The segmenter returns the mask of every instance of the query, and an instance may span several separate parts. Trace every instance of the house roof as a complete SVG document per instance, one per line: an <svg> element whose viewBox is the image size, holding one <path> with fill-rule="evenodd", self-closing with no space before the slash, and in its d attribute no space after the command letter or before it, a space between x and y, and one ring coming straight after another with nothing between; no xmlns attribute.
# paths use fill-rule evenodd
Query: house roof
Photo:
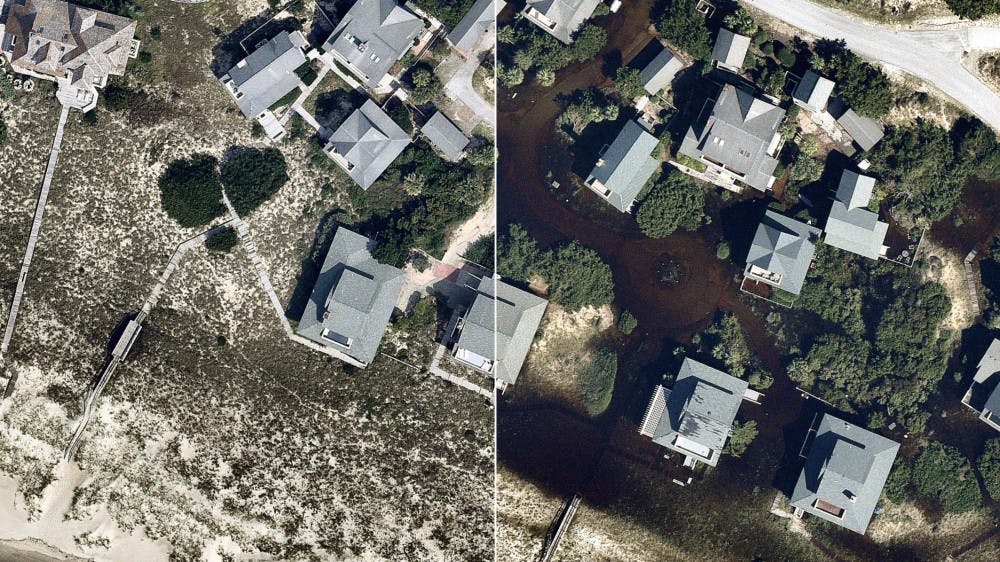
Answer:
<svg viewBox="0 0 1000 562"><path fill-rule="evenodd" d="M644 420L643 424L655 427L651 435L654 442L661 445L671 447L679 436L717 452L723 448L749 383L689 358L685 358L663 409L655 409L650 413L661 416L659 420Z"/></svg>
<svg viewBox="0 0 1000 562"><path fill-rule="evenodd" d="M781 275L781 281L772 285L797 296L800 292L811 262L815 254L815 242L821 231L816 228L770 210L768 210L759 225L749 251L745 273L749 273L752 265Z"/></svg>
<svg viewBox="0 0 1000 562"><path fill-rule="evenodd" d="M564 43L569 45L573 40L573 35L591 16L601 0L527 0L526 5L522 13L537 25ZM532 8L554 23L551 27L542 24L528 13Z"/></svg>
<svg viewBox="0 0 1000 562"><path fill-rule="evenodd" d="M718 61L721 65L735 68L742 68L750 45L750 38L733 32L722 27L719 32L714 45L712 56L713 61Z"/></svg>
<svg viewBox="0 0 1000 562"><path fill-rule="evenodd" d="M366 364L370 363L375 357L404 281L404 273L397 268L380 263L371 256L375 242L343 227L339 227L332 242L296 331L300 335L326 346L332 347ZM325 329L352 340L349 347L340 346L322 335Z"/></svg>
<svg viewBox="0 0 1000 562"><path fill-rule="evenodd" d="M292 33L282 31L263 44L232 68L228 72L222 79L230 78L236 92L241 94L236 100L238 107L247 119L255 118L301 84L301 79L294 71L307 61L302 48L308 44L299 30Z"/></svg>
<svg viewBox="0 0 1000 562"><path fill-rule="evenodd" d="M411 139L382 109L369 99L360 108L355 110L332 134L325 148L327 152L335 152L344 157L353 167L347 172L363 190L369 188L407 147Z"/></svg>
<svg viewBox="0 0 1000 562"><path fill-rule="evenodd" d="M845 169L842 176L825 229L825 243L876 260L880 257L882 247L888 228L888 224L878 220L878 214L867 209L874 189L875 179Z"/></svg>
<svg viewBox="0 0 1000 562"><path fill-rule="evenodd" d="M121 75L125 72L136 27L136 21L124 17L54 0L24 0L24 3L9 3L4 31L3 46L10 48L9 59L14 68L60 79L67 78L72 85L80 89L93 90L95 83L101 83L109 75Z"/></svg>
<svg viewBox="0 0 1000 562"><path fill-rule="evenodd" d="M684 68L683 62L672 53L669 49L664 47L653 60L648 63L641 71L641 77L644 88L649 94L655 94L668 87L680 70Z"/></svg>
<svg viewBox="0 0 1000 562"><path fill-rule="evenodd" d="M493 376L510 384L515 383L548 304L546 300L490 277L483 277L475 288L476 296L464 319L464 324L456 346L470 351L482 357L495 361Z"/></svg>
<svg viewBox="0 0 1000 562"><path fill-rule="evenodd" d="M899 448L898 443L825 413L820 422L806 461L790 500L791 505L803 509L812 514L859 533L864 533L871 518ZM818 499L843 510L842 517L837 517L814 506Z"/></svg>
<svg viewBox="0 0 1000 562"><path fill-rule="evenodd" d="M854 141L862 150L867 151L872 149L884 136L884 129L878 121L858 114L852 109L846 106L843 101L838 98L833 98L829 104L829 112L836 120L838 124Z"/></svg>
<svg viewBox="0 0 1000 562"><path fill-rule="evenodd" d="M477 0L446 38L459 50L465 52L470 51L495 21L495 8L493 0Z"/></svg>
<svg viewBox="0 0 1000 562"><path fill-rule="evenodd" d="M659 141L634 120L628 121L591 171L587 179L588 185L593 178L598 180L611 192L608 198L609 203L622 212L627 212L642 188L659 167L659 161L651 156Z"/></svg>
<svg viewBox="0 0 1000 562"><path fill-rule="evenodd" d="M770 154L776 152L781 139L777 129L785 116L785 110L759 98L754 97L752 93L727 84L723 88L710 113L703 121L700 117L688 130L679 149L680 153L696 159L706 158L719 163L731 171L743 176L742 182L764 192L769 188L778 160Z"/></svg>
<svg viewBox="0 0 1000 562"><path fill-rule="evenodd" d="M793 94L793 98L800 102L808 108L814 111L821 111L825 109L836 83L828 79L811 70L808 70L796 87Z"/></svg>
<svg viewBox="0 0 1000 562"><path fill-rule="evenodd" d="M992 412L994 416L1000 417L1000 339L994 339L977 366L977 370L974 376L974 385L984 385L983 387L988 394L981 410Z"/></svg>
<svg viewBox="0 0 1000 562"><path fill-rule="evenodd" d="M421 19L392 0L357 0L343 17L323 46L324 51L334 51L361 72L365 83L372 88L376 87L394 64L413 46L413 42L424 30L424 24Z"/></svg>
<svg viewBox="0 0 1000 562"><path fill-rule="evenodd" d="M459 160L463 152L468 145L470 141L443 113L437 110L422 128L421 131L431 144L445 155L448 160L453 161Z"/></svg>

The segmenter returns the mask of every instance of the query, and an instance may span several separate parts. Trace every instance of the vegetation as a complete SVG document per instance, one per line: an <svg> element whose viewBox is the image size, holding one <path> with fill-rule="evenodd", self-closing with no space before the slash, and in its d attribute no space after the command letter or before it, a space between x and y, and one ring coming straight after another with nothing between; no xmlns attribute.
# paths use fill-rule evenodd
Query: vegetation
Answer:
<svg viewBox="0 0 1000 562"><path fill-rule="evenodd" d="M724 453L729 454L735 457L740 457L758 435L757 424L753 419L742 423L738 421L734 422L731 435L724 448Z"/></svg>
<svg viewBox="0 0 1000 562"><path fill-rule="evenodd" d="M110 83L105 87L101 97L103 100L105 108L116 113L130 108L138 92L115 83Z"/></svg>
<svg viewBox="0 0 1000 562"><path fill-rule="evenodd" d="M239 238L237 232L231 228L226 228L206 238L205 246L210 252L219 253L224 253L228 252L239 244Z"/></svg>
<svg viewBox="0 0 1000 562"><path fill-rule="evenodd" d="M619 115L619 107L606 95L597 88L592 87L585 90L577 90L561 99L567 104L565 109L555 122L557 131L567 135L581 135L588 125L595 122L601 122L606 120L615 121Z"/></svg>
<svg viewBox="0 0 1000 562"><path fill-rule="evenodd" d="M736 10L726 15L723 20L724 27L738 34L749 37L753 37L761 30L751 15L742 7L738 7Z"/></svg>
<svg viewBox="0 0 1000 562"><path fill-rule="evenodd" d="M696 230L709 219L704 212L704 192L702 188L691 181L689 177L678 171L672 169L663 180L655 184L646 196L640 201L636 215L636 220L642 232L651 238L665 238L680 228L691 231Z"/></svg>
<svg viewBox="0 0 1000 562"><path fill-rule="evenodd" d="M442 22L447 27L453 29L471 7L475 0L417 0L416 3L421 9Z"/></svg>
<svg viewBox="0 0 1000 562"><path fill-rule="evenodd" d="M816 55L811 62L813 66L823 71L836 82L838 95L859 114L874 118L882 117L891 109L893 101L892 84L881 70L866 62L846 48L846 43L842 40L833 40L823 39L816 42L815 47Z"/></svg>
<svg viewBox="0 0 1000 562"><path fill-rule="evenodd" d="M955 448L933 440L915 459L912 476L915 491L920 497L938 501L946 512L955 513L967 512L982 506L982 498L979 487L968 460Z"/></svg>
<svg viewBox="0 0 1000 562"><path fill-rule="evenodd" d="M499 270L516 281L528 283L537 277L548 283L550 299L573 311L588 305L598 306L611 303L614 298L614 283L611 269L594 250L585 247L575 241L544 250L538 248L536 241L519 225L513 223L498 239L499 261Z"/></svg>
<svg viewBox="0 0 1000 562"><path fill-rule="evenodd" d="M637 320L631 312L627 310L622 310L619 317L617 325L619 331L625 335L630 335L638 325Z"/></svg>
<svg viewBox="0 0 1000 562"><path fill-rule="evenodd" d="M626 103L645 94L645 90L642 79L640 70L629 66L624 66L618 69L615 81L615 86L618 96Z"/></svg>
<svg viewBox="0 0 1000 562"><path fill-rule="evenodd" d="M313 68L311 63L307 61L295 69L295 73L306 86L312 85L318 77L317 71Z"/></svg>
<svg viewBox="0 0 1000 562"><path fill-rule="evenodd" d="M290 105L302 94L301 88L295 87L281 98L273 103L268 109L273 112L280 108Z"/></svg>
<svg viewBox="0 0 1000 562"><path fill-rule="evenodd" d="M253 211L269 199L288 181L287 166L282 153L275 148L255 149L239 152L227 160L221 168L221 182L230 201L238 214L245 215Z"/></svg>
<svg viewBox="0 0 1000 562"><path fill-rule="evenodd" d="M694 335L692 342L700 352L706 352L725 365L725 370L732 376L746 380L754 387L763 390L772 385L773 379L764 369L758 358L750 348L746 333L735 315L727 312L718 316L713 324L702 333Z"/></svg>
<svg viewBox="0 0 1000 562"><path fill-rule="evenodd" d="M438 310L436 299L432 296L425 296L417 301L409 313L398 317L394 324L395 328L406 332L415 333L434 325L437 319Z"/></svg>
<svg viewBox="0 0 1000 562"><path fill-rule="evenodd" d="M979 19L989 15L1000 13L1000 0L944 0L951 11L963 18L973 19Z"/></svg>
<svg viewBox="0 0 1000 562"><path fill-rule="evenodd" d="M427 62L421 62L411 68L407 75L413 101L419 105L426 104L436 97L441 93L443 86L440 80L433 71L433 69Z"/></svg>
<svg viewBox="0 0 1000 562"><path fill-rule="evenodd" d="M712 42L709 30L706 26L706 16L697 10L698 0L671 0L656 25L658 31L670 42L694 58L707 62L711 60Z"/></svg>
<svg viewBox="0 0 1000 562"><path fill-rule="evenodd" d="M897 456L885 484L884 491L886 497L891 501L895 503L901 503L907 499L912 481L913 471L908 461L903 456Z"/></svg>
<svg viewBox="0 0 1000 562"><path fill-rule="evenodd" d="M724 241L720 241L716 247L716 254L717 258L721 260L725 260L729 258L731 254L731 250L729 244Z"/></svg>
<svg viewBox="0 0 1000 562"><path fill-rule="evenodd" d="M1000 501L1000 438L996 438L988 440L983 451L977 460L978 469L987 490L994 501Z"/></svg>
<svg viewBox="0 0 1000 562"><path fill-rule="evenodd" d="M589 363L581 368L579 372L579 382L583 395L582 399L584 407L589 415L594 416L601 414L606 410L612 397L617 369L617 355L612 351L599 346L592 354Z"/></svg>
<svg viewBox="0 0 1000 562"><path fill-rule="evenodd" d="M393 97L385 104L384 109L389 117L408 134L412 135L415 129L409 109L396 97Z"/></svg>
<svg viewBox="0 0 1000 562"><path fill-rule="evenodd" d="M495 269L495 236L491 234L479 237L468 246L464 254L465 259L491 269Z"/></svg>
<svg viewBox="0 0 1000 562"><path fill-rule="evenodd" d="M0 114L0 149L6 144L8 132L7 134L7 126L3 118L2 114Z"/></svg>
<svg viewBox="0 0 1000 562"><path fill-rule="evenodd" d="M194 227L206 225L224 212L221 201L222 189L217 170L218 161L210 155L196 155L186 159L176 160L170 163L158 180L161 197L161 204L166 213L183 227Z"/></svg>
<svg viewBox="0 0 1000 562"><path fill-rule="evenodd" d="M585 25L577 34L571 45L565 45L529 22L520 21L516 24L500 27L497 36L497 42L512 46L500 53L497 73L499 81L504 85L509 87L522 83L526 76L531 73L551 84L553 73L573 63L591 60L603 49L607 41L607 34L602 28L592 24Z"/></svg>

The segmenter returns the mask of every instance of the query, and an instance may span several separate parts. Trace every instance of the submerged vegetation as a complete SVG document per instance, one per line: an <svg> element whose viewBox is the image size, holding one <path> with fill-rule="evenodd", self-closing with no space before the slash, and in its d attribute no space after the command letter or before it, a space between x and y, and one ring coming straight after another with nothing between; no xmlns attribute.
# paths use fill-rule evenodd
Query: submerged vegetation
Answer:
<svg viewBox="0 0 1000 562"><path fill-rule="evenodd" d="M586 24L576 35L574 40L570 45L566 45L528 21L522 20L512 25L505 25L499 28L497 34L497 42L512 46L499 54L497 72L499 82L507 87L516 86L532 75L544 82L543 77L559 70L573 63L587 61L595 57L607 43L607 34L604 29L593 24Z"/></svg>
<svg viewBox="0 0 1000 562"><path fill-rule="evenodd" d="M662 180L654 184L647 194L638 203L636 220L642 232L651 238L665 238L680 228L693 232L711 219L704 213L705 201L704 190L686 175L672 167Z"/></svg>

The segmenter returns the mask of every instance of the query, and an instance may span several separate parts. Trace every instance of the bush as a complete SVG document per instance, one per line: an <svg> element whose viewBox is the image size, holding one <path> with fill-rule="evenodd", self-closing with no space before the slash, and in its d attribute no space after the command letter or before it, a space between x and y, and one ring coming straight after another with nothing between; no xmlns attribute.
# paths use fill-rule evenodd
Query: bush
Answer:
<svg viewBox="0 0 1000 562"><path fill-rule="evenodd" d="M698 0L672 0L657 23L657 28L666 39L695 58L706 62L711 59L712 41L706 22L705 15L697 10Z"/></svg>
<svg viewBox="0 0 1000 562"><path fill-rule="evenodd" d="M7 134L7 126L4 120L2 115L0 115L0 149L6 144L8 132Z"/></svg>
<svg viewBox="0 0 1000 562"><path fill-rule="evenodd" d="M622 310L621 314L620 314L617 326L619 331L625 335L629 335L634 331L638 324L637 320L632 313L627 310Z"/></svg>
<svg viewBox="0 0 1000 562"><path fill-rule="evenodd" d="M950 10L960 17L975 20L993 14L1000 13L1000 0L945 0Z"/></svg>
<svg viewBox="0 0 1000 562"><path fill-rule="evenodd" d="M785 45L781 45L776 52L777 60L786 68L790 68L795 65L797 58L794 52Z"/></svg>
<svg viewBox="0 0 1000 562"><path fill-rule="evenodd" d="M239 238L237 232L231 228L226 228L208 237L205 243L205 247L211 252L220 253L224 253L228 252L239 244Z"/></svg>
<svg viewBox="0 0 1000 562"><path fill-rule="evenodd" d="M912 478L912 469L904 457L898 456L895 461L890 473L886 481L884 492L886 497L891 501L895 503L903 502L907 497Z"/></svg>
<svg viewBox="0 0 1000 562"><path fill-rule="evenodd" d="M288 181L287 168L283 154L274 148L248 150L238 153L226 161L221 170L221 182L235 210L241 215L245 215L253 211L270 198Z"/></svg>
<svg viewBox="0 0 1000 562"><path fill-rule="evenodd" d="M916 491L920 496L939 501L945 512L956 513L966 512L982 506L982 499L978 484L967 459L955 448L933 440L916 458L913 469L913 481Z"/></svg>
<svg viewBox="0 0 1000 562"><path fill-rule="evenodd" d="M489 269L495 269L495 236L491 234L479 237L469 245L464 253L465 259Z"/></svg>
<svg viewBox="0 0 1000 562"><path fill-rule="evenodd" d="M103 97L105 108L116 113L130 108L136 96L136 92L128 88L115 84L109 84L104 88Z"/></svg>
<svg viewBox="0 0 1000 562"><path fill-rule="evenodd" d="M170 163L158 180L161 197L161 204L166 213L183 227L194 227L206 225L225 211L221 202L222 190L217 169L218 161L210 155L196 155L188 159L176 160Z"/></svg>
<svg viewBox="0 0 1000 562"><path fill-rule="evenodd" d="M579 374L580 387L583 392L583 403L588 415L596 416L604 412L610 403L613 393L615 379L617 372L617 357L615 353L603 348L598 348L592 353L589 363L581 367Z"/></svg>
<svg viewBox="0 0 1000 562"><path fill-rule="evenodd" d="M302 90L298 87L295 87L281 98L273 103L268 109L273 112L280 108L290 105L302 94Z"/></svg>
<svg viewBox="0 0 1000 562"><path fill-rule="evenodd" d="M408 134L412 135L414 131L414 126L409 109L396 97L392 97L385 105L384 109L391 119L398 125Z"/></svg>
<svg viewBox="0 0 1000 562"><path fill-rule="evenodd" d="M408 74L408 80L411 90L411 96L414 102L419 105L426 104L439 95L442 90L443 86L440 80L433 71L429 64L423 62L411 68Z"/></svg>
<svg viewBox="0 0 1000 562"><path fill-rule="evenodd" d="M473 4L474 0L416 0L416 4L423 10L443 23L447 28L454 28Z"/></svg>
<svg viewBox="0 0 1000 562"><path fill-rule="evenodd" d="M716 247L716 254L717 258L721 260L725 260L729 258L731 254L731 250L729 244L724 241L720 241Z"/></svg>
<svg viewBox="0 0 1000 562"><path fill-rule="evenodd" d="M891 109L893 102L892 83L881 70L864 61L846 48L846 43L842 40L824 40L816 41L816 53L828 75L837 85L837 92L844 101L859 114L874 118L882 117Z"/></svg>
<svg viewBox="0 0 1000 562"><path fill-rule="evenodd" d="M645 94L645 91L640 70L630 67L624 66L618 69L615 81L615 87L619 97L624 101L628 102Z"/></svg>
<svg viewBox="0 0 1000 562"><path fill-rule="evenodd" d="M983 480L988 492L994 501L1000 501L1000 438L995 438L987 441L983 453L978 457L977 462L980 474Z"/></svg>
<svg viewBox="0 0 1000 562"><path fill-rule="evenodd" d="M592 87L585 90L577 90L561 100L568 103L565 110L557 118L555 123L557 131L567 134L580 135L588 125L595 122L614 121L619 117L619 106L601 91Z"/></svg>
<svg viewBox="0 0 1000 562"><path fill-rule="evenodd" d="M649 193L639 204L636 219L641 230L650 238L665 238L680 228L692 231L697 230L707 218L704 212L704 193L701 187L688 180L687 176L673 169L662 182L656 184Z"/></svg>
<svg viewBox="0 0 1000 562"><path fill-rule="evenodd" d="M734 422L731 435L724 448L724 452L735 457L740 457L746 450L758 435L757 424L753 419L744 423Z"/></svg>
<svg viewBox="0 0 1000 562"><path fill-rule="evenodd" d="M394 325L397 329L411 333L416 333L423 329L434 326L437 319L437 303L434 297L430 296L426 296L418 300L408 314L399 317Z"/></svg>

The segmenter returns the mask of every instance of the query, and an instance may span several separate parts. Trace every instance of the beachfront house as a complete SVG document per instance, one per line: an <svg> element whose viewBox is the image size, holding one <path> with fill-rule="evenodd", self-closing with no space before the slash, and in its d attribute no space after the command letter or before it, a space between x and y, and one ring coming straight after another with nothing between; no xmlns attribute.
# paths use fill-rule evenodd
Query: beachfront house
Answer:
<svg viewBox="0 0 1000 562"><path fill-rule="evenodd" d="M652 155L657 148L659 141L638 122L630 119L625 125L614 140L600 156L585 181L588 187L621 212L629 212L636 198L645 185L659 168L659 160Z"/></svg>
<svg viewBox="0 0 1000 562"><path fill-rule="evenodd" d="M821 232L819 229L768 209L759 225L749 250L744 274L747 279L763 283L795 295L800 293L815 253L815 244Z"/></svg>
<svg viewBox="0 0 1000 562"><path fill-rule="evenodd" d="M720 68L728 70L738 74L742 71L751 40L749 37L735 33L727 29L721 28L718 34L713 48L712 57L713 64Z"/></svg>
<svg viewBox="0 0 1000 562"><path fill-rule="evenodd" d="M421 133L436 150L447 160L456 162L462 158L471 140L440 111L436 111L420 130Z"/></svg>
<svg viewBox="0 0 1000 562"><path fill-rule="evenodd" d="M477 0L446 37L454 49L463 55L469 54L495 23L495 7L494 0Z"/></svg>
<svg viewBox="0 0 1000 562"><path fill-rule="evenodd" d="M878 220L878 214L867 209L872 197L875 184L875 178L861 175L852 171L845 170L842 175L824 231L824 241L832 246L875 260L885 254L884 242L889 224Z"/></svg>
<svg viewBox="0 0 1000 562"><path fill-rule="evenodd" d="M602 0L527 0L526 4L521 13L527 19L565 44L571 44L575 34L591 16Z"/></svg>
<svg viewBox="0 0 1000 562"><path fill-rule="evenodd" d="M667 88L678 74L684 67L684 63L668 48L662 47L660 51L641 71L641 78L645 91L651 95L655 95Z"/></svg>
<svg viewBox="0 0 1000 562"><path fill-rule="evenodd" d="M1000 339L994 339L979 363L971 385L961 402L976 411L980 419L1000 432Z"/></svg>
<svg viewBox="0 0 1000 562"><path fill-rule="evenodd" d="M340 166L363 189L368 189L406 148L411 140L410 136L377 105L371 100L366 100L362 107L357 109L334 131L324 148L324 152Z"/></svg>
<svg viewBox="0 0 1000 562"><path fill-rule="evenodd" d="M812 70L807 70L793 92L792 100L795 104L811 112L822 112L826 110L831 95L835 86L834 82L820 75Z"/></svg>

